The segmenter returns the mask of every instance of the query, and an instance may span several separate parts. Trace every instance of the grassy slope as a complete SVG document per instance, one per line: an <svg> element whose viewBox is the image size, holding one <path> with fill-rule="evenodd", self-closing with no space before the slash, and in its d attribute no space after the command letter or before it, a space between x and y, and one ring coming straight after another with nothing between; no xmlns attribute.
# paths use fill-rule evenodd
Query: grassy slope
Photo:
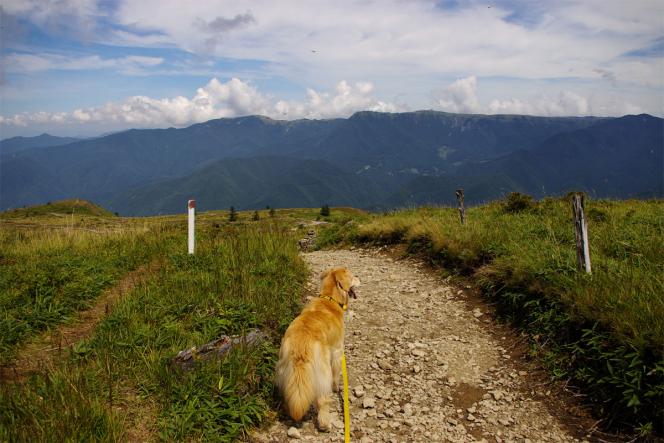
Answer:
<svg viewBox="0 0 664 443"><path fill-rule="evenodd" d="M13 441L114 440L154 438L228 441L242 434L265 418L272 398L271 376L279 338L297 311L306 269L298 257L291 231L294 222L315 218L317 210L278 211L274 219L262 210L260 222L248 222L252 214L240 214L240 222L229 225L226 212L210 212L198 216L197 253L193 258L186 254L186 223L184 217L163 217L147 219L113 219L122 224L142 227L140 234L120 234L101 241L86 231L74 231L51 240L53 220L43 220L49 231L2 226L6 250L13 255L13 262L33 260L32 271L24 276L34 287L42 277L38 270L45 264L56 274L65 267L79 288L102 287L112 281L107 273L120 275L130 267L121 261L131 255L132 245L159 244L144 251L150 258L162 257L162 267L117 304L111 314L101 322L90 338L76 345L61 365L18 386L0 385L0 439ZM222 334L240 333L250 327L261 327L272 339L255 349L240 349L222 361L203 365L195 371L184 373L171 369L168 362L180 350L210 341ZM84 306L79 300L53 315L54 322L66 320L71 312ZM15 311L10 327L27 320L32 310ZM35 305L20 287L9 282L8 287L22 294L26 306ZM104 251L115 258L99 259L108 272L100 272L96 256ZM57 289L58 299L67 300L76 294ZM100 221L96 218L90 218L98 235ZM2 353L7 358L14 348L8 344ZM47 288L59 287L56 280L41 285ZM89 291L85 299L92 300L98 291ZM5 310L15 301L2 299ZM77 219L77 227L85 226L84 219ZM17 268L13 271L15 276L25 271ZM121 245L114 249L109 242ZM49 255L44 249L58 252Z"/></svg>
<svg viewBox="0 0 664 443"><path fill-rule="evenodd" d="M48 202L47 204L14 209L6 211L0 213L0 219L9 219L33 217L44 217L81 215L105 217L113 217L113 213L95 204L85 200L75 199Z"/></svg>
<svg viewBox="0 0 664 443"><path fill-rule="evenodd" d="M475 276L485 292L504 314L533 335L533 343L558 377L574 377L608 421L624 422L645 432L664 423L664 305L664 201L591 201L587 205L593 274L589 276L577 272L570 204L565 200L550 199L520 212L508 212L500 202L468 210L466 226L459 225L457 210L449 208L423 208L358 219L332 227L323 234L323 242L334 243L344 239L355 242L408 243L413 251L425 252L431 261L453 272Z"/></svg>
<svg viewBox="0 0 664 443"><path fill-rule="evenodd" d="M35 229L9 223L0 224L0 261L4 270L0 275L0 304L2 311L0 318L0 363L5 362L12 357L18 343L48 327L70 319L73 313L89 306L102 291L117 282L124 274L151 260L161 252L164 229L157 224L148 228L144 225L130 222L118 223L114 217L106 220L106 229L100 230L101 218L80 216L70 220L70 225L63 227L46 222ZM98 227L94 230L87 230L88 222L93 223Z"/></svg>

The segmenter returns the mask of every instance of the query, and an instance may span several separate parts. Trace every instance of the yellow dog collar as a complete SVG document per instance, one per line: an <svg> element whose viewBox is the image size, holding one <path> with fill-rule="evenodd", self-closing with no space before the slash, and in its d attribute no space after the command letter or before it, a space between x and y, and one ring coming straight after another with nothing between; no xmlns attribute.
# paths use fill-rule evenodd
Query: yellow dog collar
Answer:
<svg viewBox="0 0 664 443"><path fill-rule="evenodd" d="M326 299L339 305L344 311L347 310L347 305L345 304L340 303L332 298L332 297L324 295L320 295L320 298Z"/></svg>

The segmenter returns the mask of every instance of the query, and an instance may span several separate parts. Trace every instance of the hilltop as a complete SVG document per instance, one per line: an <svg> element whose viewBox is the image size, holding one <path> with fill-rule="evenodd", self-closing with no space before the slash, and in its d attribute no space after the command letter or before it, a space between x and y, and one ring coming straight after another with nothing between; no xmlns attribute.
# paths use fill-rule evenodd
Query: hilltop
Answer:
<svg viewBox="0 0 664 443"><path fill-rule="evenodd" d="M108 210L87 200L77 199L70 199L46 203L46 204L8 210L0 213L0 218L9 219L17 218L38 217L42 216L49 217L58 217L76 215L83 215L103 217L115 217L115 214Z"/></svg>

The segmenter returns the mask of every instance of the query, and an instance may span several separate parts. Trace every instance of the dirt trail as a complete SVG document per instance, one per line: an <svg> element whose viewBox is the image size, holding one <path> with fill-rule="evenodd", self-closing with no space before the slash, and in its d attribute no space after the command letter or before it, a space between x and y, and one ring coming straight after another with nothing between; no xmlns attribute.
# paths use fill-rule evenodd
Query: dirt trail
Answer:
<svg viewBox="0 0 664 443"><path fill-rule="evenodd" d="M0 366L0 382L20 382L33 373L47 370L52 367L58 359L68 354L68 348L89 336L97 325L112 309L113 305L143 281L159 267L158 263L154 262L150 264L142 266L130 272L116 284L102 293L91 308L77 313L74 321L48 330L23 344L16 358L9 364L5 366Z"/></svg>
<svg viewBox="0 0 664 443"><path fill-rule="evenodd" d="M309 287L317 292L319 272L335 265L346 265L363 281L356 300L351 302L346 323L346 351L351 391L352 442L448 442L483 441L494 442L581 441L584 435L577 430L565 425L559 398L555 399L542 379L530 373L529 368L516 360L508 349L515 339L494 332L500 329L481 308L469 306L461 289L448 285L417 262L409 259L393 259L374 250L314 251L303 255L313 271ZM296 437L306 441L329 442L343 441L343 408L340 394L336 403L337 416L331 433L320 433L314 427L314 415L310 412L297 430L291 430L292 438L286 435L293 423L283 416L269 428L254 436L255 441L287 441Z"/></svg>

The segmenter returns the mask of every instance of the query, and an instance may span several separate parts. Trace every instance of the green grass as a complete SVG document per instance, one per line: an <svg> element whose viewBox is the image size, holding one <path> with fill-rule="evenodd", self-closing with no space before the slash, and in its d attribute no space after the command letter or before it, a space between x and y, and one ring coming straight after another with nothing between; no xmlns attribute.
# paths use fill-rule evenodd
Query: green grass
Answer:
<svg viewBox="0 0 664 443"><path fill-rule="evenodd" d="M71 216L72 214L105 217L114 217L113 213L89 201L77 199L71 199L47 203L47 204L14 209L2 212L0 212L0 219L9 219L35 217L62 217L67 215Z"/></svg>
<svg viewBox="0 0 664 443"><path fill-rule="evenodd" d="M5 385L0 388L0 441L121 441L129 439L145 439L211 441L230 441L246 433L268 417L273 398L272 377L279 338L299 308L306 268L298 256L290 224L275 219L229 224L217 213L200 214L196 256L186 255L186 224L183 217L153 218L150 223L173 227L158 234L150 228L137 243L158 241L163 265L142 284L121 300L95 330L92 336L72 348L69 356L52 370L34 376L22 385ZM171 367L170 360L181 350L208 342L224 334L238 334L256 326L268 334L269 340L252 349L238 348L222 360L199 365L195 370L186 372ZM108 245L97 244L81 255L92 255ZM125 237L120 243L131 250Z"/></svg>
<svg viewBox="0 0 664 443"><path fill-rule="evenodd" d="M149 261L160 252L162 244L162 228L157 225L148 228L126 224L121 229L96 232L77 229L28 229L11 225L0 226L0 262L3 270L0 276L0 364L13 357L16 345L25 339L49 327L70 319L74 313L89 306L104 289L112 285L126 273Z"/></svg>
<svg viewBox="0 0 664 443"><path fill-rule="evenodd" d="M538 203L512 206L499 202L467 210L467 225L460 225L457 209L450 208L423 208L399 211L333 225L320 234L322 246L344 242L375 243L406 243L413 252L423 253L447 272L473 277L503 315L534 335L534 352L539 353L557 377L571 377L579 384L607 421L617 425L623 424L645 431L655 428L661 432L664 421L664 327L664 201L589 201L587 205L593 275L577 272L571 205L566 199L548 199Z"/></svg>

